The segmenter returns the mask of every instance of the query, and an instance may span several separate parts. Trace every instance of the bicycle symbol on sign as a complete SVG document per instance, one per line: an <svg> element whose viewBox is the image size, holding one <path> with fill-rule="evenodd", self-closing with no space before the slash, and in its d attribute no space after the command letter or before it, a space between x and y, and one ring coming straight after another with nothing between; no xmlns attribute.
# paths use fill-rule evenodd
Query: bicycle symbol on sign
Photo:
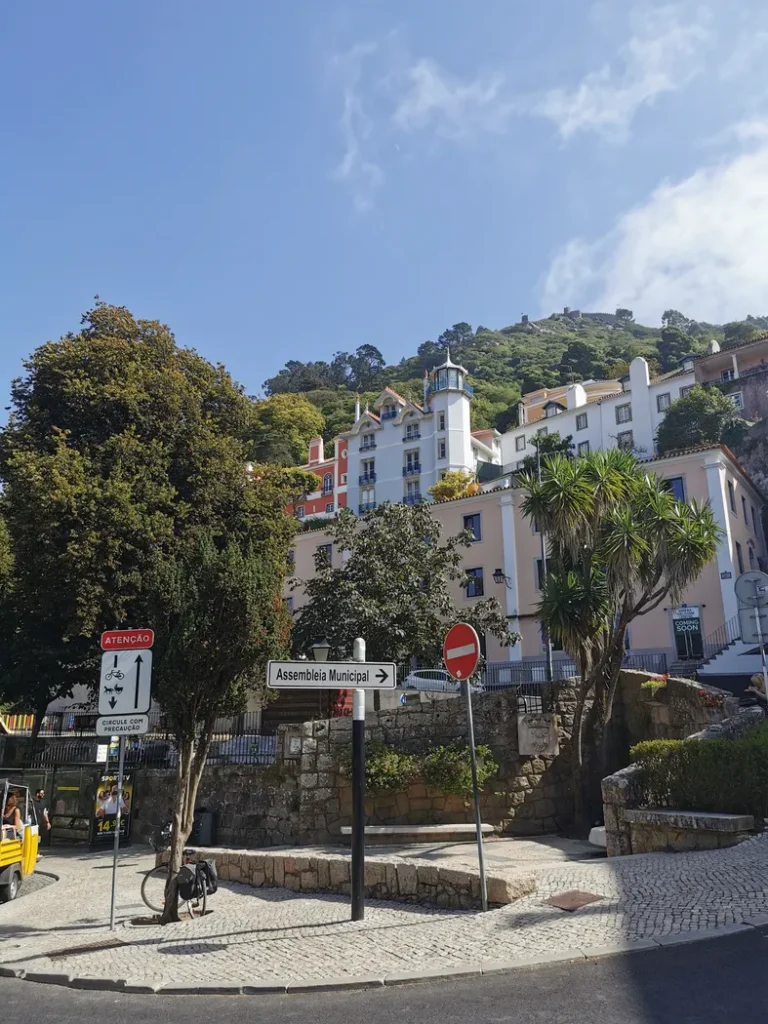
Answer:
<svg viewBox="0 0 768 1024"><path fill-rule="evenodd" d="M118 669L113 669L104 677L105 681L110 681L113 679L120 680L124 679L124 673Z"/></svg>

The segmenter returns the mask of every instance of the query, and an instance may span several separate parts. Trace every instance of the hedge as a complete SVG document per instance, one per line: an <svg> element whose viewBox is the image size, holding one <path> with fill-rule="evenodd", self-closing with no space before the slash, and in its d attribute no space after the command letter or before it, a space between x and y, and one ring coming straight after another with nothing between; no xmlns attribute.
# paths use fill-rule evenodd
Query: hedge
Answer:
<svg viewBox="0 0 768 1024"><path fill-rule="evenodd" d="M643 803L652 807L668 807L673 809L752 814L760 825L768 815L768 723L764 723L744 738L736 740L669 740L641 742L631 749L631 758L641 769L640 781Z"/></svg>

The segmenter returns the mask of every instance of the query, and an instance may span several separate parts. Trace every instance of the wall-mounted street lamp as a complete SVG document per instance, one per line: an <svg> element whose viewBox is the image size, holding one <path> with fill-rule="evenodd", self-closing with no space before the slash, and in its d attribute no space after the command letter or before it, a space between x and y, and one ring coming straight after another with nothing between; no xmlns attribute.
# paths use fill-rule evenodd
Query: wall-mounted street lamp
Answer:
<svg viewBox="0 0 768 1024"><path fill-rule="evenodd" d="M319 663L323 663L327 661L330 650L330 645L324 639L312 645L311 650L314 661Z"/></svg>
<svg viewBox="0 0 768 1024"><path fill-rule="evenodd" d="M494 571L493 576L494 582L499 585L503 582L509 590L513 588L513 582L511 578L505 574L501 568L498 568Z"/></svg>

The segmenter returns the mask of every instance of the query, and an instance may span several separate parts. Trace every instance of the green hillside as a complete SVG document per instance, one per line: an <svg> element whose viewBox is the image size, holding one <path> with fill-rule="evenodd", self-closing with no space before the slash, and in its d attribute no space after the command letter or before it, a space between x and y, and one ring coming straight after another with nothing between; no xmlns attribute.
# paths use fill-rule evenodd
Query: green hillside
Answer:
<svg viewBox="0 0 768 1024"><path fill-rule="evenodd" d="M611 314L564 312L541 320L515 324L498 330L458 322L434 340L427 340L417 347L416 354L390 366L376 346L363 345L353 353L337 353L328 361L304 363L292 359L277 375L263 382L266 394L301 393L322 412L326 420L325 438L329 439L352 423L355 393L360 393L363 403L376 397L384 385L392 386L405 396L420 401L424 371L442 362L449 347L451 358L467 367L476 396L471 408L473 429L494 426L502 432L515 422L516 406L521 394L540 388L591 378L613 378L623 374L632 358L641 354L649 360L652 374L675 369L684 353L702 351L712 338L724 347L741 342L768 329L768 317L752 317L720 326L690 320L675 309L666 311L659 328L635 324L631 311L620 309Z"/></svg>

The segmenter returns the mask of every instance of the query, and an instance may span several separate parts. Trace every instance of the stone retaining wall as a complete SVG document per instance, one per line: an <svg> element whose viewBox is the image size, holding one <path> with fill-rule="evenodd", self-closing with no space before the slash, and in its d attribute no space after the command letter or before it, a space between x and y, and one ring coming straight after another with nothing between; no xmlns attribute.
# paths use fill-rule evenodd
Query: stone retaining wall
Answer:
<svg viewBox="0 0 768 1024"><path fill-rule="evenodd" d="M348 895L350 891L350 855L310 851L259 852L218 848L197 848L195 859L211 859L215 861L219 878L256 887L277 887L296 892L321 892ZM449 868L412 861L367 857L365 868L365 888L367 898L414 903L425 903L443 908L472 909L480 907L479 873L469 868ZM535 877L528 872L487 875L489 904L504 906L535 891ZM158 863L166 862L168 856L167 852L158 855Z"/></svg>
<svg viewBox="0 0 768 1024"><path fill-rule="evenodd" d="M607 853L609 857L656 850L674 848L662 834L657 835L655 840L637 832L633 842L632 815L627 813L642 808L643 794L640 778L641 769L636 765L631 765L602 780L602 793ZM689 738L703 741L714 739L738 739L766 720L760 708L740 708L730 719L712 724ZM639 843L640 849L635 849L635 842Z"/></svg>

